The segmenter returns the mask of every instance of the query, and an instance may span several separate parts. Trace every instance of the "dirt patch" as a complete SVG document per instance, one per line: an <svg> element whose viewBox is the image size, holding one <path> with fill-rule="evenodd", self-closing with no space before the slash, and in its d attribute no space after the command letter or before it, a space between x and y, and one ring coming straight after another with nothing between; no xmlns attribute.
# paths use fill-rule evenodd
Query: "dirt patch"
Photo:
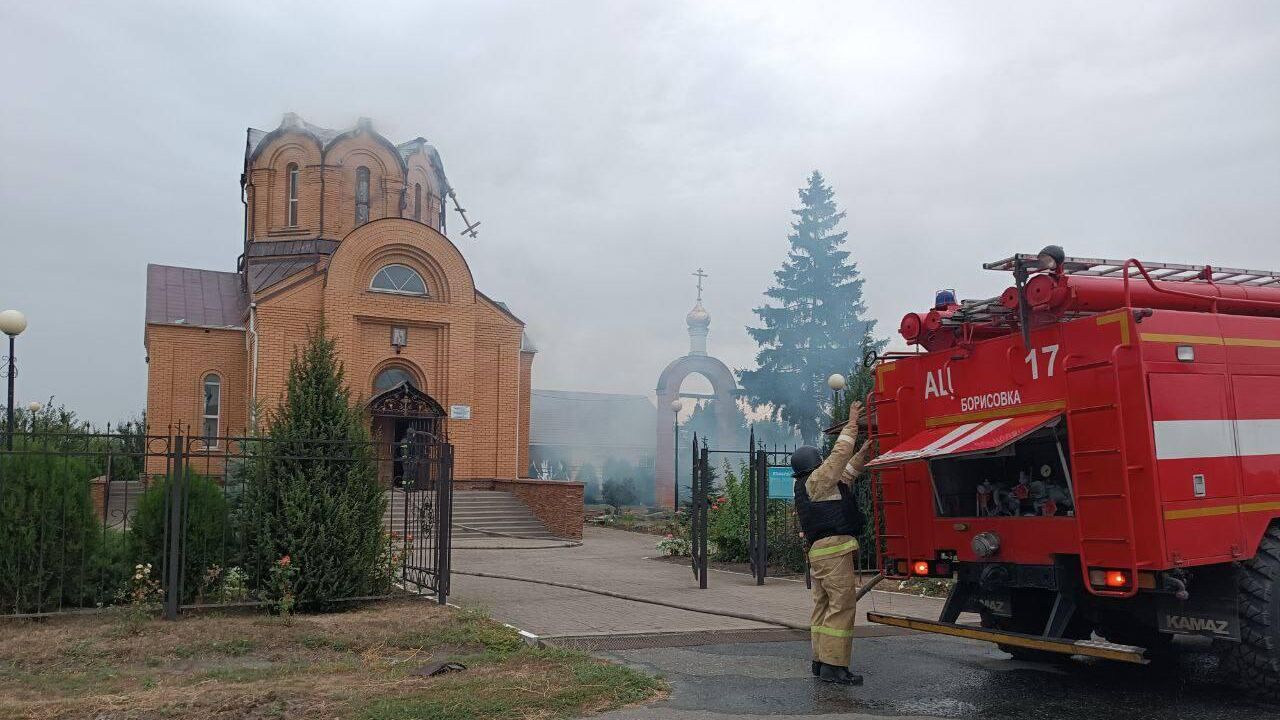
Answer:
<svg viewBox="0 0 1280 720"><path fill-rule="evenodd" d="M514 631L474 612L456 611L419 599L384 602L333 614L295 617L288 623L257 613L211 613L174 622L148 620L140 623L112 614L55 617L36 621L0 621L0 718L90 718L94 720L276 718L536 717L610 708L654 698L663 689L660 682L632 670L610 665L579 653L527 647ZM413 675L426 663L445 660L461 662L468 670L429 678ZM491 689L503 702L480 702ZM599 687L583 678L604 678Z"/></svg>

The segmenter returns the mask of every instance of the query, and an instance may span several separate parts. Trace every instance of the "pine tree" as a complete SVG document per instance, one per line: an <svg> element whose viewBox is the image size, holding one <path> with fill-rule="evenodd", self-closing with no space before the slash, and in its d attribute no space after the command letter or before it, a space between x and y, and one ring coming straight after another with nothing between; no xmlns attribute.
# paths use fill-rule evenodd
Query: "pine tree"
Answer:
<svg viewBox="0 0 1280 720"><path fill-rule="evenodd" d="M351 402L333 341L326 337L322 326L311 335L304 350L292 360L285 397L269 420L266 438L257 446L247 466L243 519L249 569L261 587L271 565L287 555L297 572L295 595L299 609L323 607L333 600L385 593L388 580L380 559L384 547L382 522L386 502L378 478L375 457L364 412Z"/></svg>
<svg viewBox="0 0 1280 720"><path fill-rule="evenodd" d="M801 208L792 211L796 218L788 238L791 247L787 259L775 274L776 284L764 293L778 304L767 304L754 310L764 326L748 328L748 332L760 347L756 357L759 369L739 371L740 382L750 403L772 406L774 417L797 428L806 444L816 444L823 422L829 418L830 394L825 378L857 363L865 350L880 350L885 342L870 340L875 322L863 317L862 279L848 251L841 249L848 233L836 230L845 213L837 209L833 192L816 169L799 193Z"/></svg>

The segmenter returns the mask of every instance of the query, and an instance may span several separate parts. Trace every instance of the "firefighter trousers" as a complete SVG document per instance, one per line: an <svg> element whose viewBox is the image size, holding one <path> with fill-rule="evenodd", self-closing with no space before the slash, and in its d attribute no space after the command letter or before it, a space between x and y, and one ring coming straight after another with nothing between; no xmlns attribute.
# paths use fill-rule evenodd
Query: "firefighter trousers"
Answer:
<svg viewBox="0 0 1280 720"><path fill-rule="evenodd" d="M848 536L837 536L819 541L808 551L814 604L811 620L811 640L813 659L838 667L850 667L852 632L856 619L856 601L857 579L855 568L857 540Z"/></svg>

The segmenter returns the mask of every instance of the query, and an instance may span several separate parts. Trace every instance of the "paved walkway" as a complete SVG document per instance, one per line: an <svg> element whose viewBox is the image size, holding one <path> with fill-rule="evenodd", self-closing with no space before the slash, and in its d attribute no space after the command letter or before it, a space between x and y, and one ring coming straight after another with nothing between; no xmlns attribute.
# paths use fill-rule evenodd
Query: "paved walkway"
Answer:
<svg viewBox="0 0 1280 720"><path fill-rule="evenodd" d="M582 547L508 550L455 548L452 563L454 570L490 573L569 583L713 610L728 610L801 625L809 624L810 596L802 581L769 578L764 586L757 586L749 575L712 570L707 590L699 590L689 566L645 559L656 554L656 536L587 526ZM486 607L496 618L543 637L757 629L773 627L766 624L622 600L580 591L522 582L454 574L452 581L452 600L462 605ZM941 604L940 600L873 591L859 605L863 625L867 610L937 617Z"/></svg>

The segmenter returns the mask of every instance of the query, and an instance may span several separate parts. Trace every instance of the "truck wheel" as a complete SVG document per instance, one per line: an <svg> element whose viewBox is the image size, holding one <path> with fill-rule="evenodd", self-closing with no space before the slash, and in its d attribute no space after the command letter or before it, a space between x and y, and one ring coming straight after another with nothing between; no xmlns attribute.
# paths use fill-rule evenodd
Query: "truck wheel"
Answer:
<svg viewBox="0 0 1280 720"><path fill-rule="evenodd" d="M1239 573L1238 594L1242 642L1229 644L1223 658L1224 664L1246 687L1270 698L1280 699L1280 527L1272 526L1265 532L1255 557L1241 564Z"/></svg>

